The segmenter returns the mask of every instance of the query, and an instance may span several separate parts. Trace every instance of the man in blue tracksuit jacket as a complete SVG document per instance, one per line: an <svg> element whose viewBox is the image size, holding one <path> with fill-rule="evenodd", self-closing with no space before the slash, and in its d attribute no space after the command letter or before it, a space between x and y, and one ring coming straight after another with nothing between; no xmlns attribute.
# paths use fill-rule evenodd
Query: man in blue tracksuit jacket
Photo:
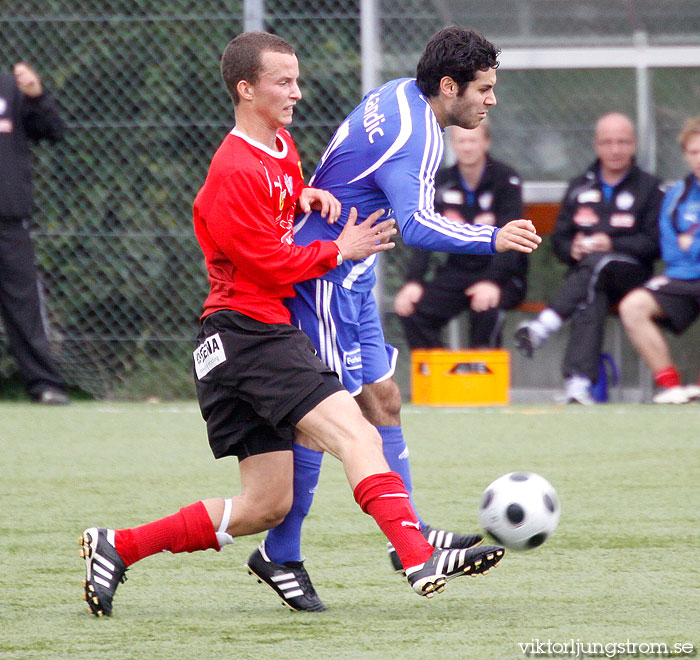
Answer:
<svg viewBox="0 0 700 660"><path fill-rule="evenodd" d="M678 137L691 173L683 180L676 182L667 192L663 200L659 220L662 257L666 267L665 274L651 279L644 286L629 293L620 304L620 315L631 340L652 371L659 390L652 399L654 403L686 403L700 396L700 383L683 386L677 369L672 360L668 344L660 327L666 328L679 335L694 322L700 314L700 116L688 120Z"/></svg>

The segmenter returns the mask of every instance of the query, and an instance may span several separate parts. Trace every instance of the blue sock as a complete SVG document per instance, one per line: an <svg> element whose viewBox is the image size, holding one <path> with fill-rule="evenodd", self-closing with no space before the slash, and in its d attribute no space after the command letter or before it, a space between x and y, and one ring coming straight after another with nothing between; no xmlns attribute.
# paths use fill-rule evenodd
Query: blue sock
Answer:
<svg viewBox="0 0 700 660"><path fill-rule="evenodd" d="M281 564L290 561L301 561L301 530L303 521L310 509L318 482L321 468L323 453L295 444L293 448L294 458L294 490L292 507L282 523L268 532L265 542L265 549L271 561Z"/></svg>
<svg viewBox="0 0 700 660"><path fill-rule="evenodd" d="M383 452L386 460L391 470L398 473L401 477L408 492L415 511L416 508L412 496L413 491L408 448L404 440L401 426L378 426L376 427L382 438L383 444ZM418 516L421 526L425 526L425 522Z"/></svg>

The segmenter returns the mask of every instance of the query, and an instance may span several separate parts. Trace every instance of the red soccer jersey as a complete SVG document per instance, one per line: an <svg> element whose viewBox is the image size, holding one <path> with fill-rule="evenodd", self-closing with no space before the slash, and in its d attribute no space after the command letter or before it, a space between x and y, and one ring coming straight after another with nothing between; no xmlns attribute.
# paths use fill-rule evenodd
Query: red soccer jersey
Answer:
<svg viewBox="0 0 700 660"><path fill-rule="evenodd" d="M289 132L281 128L277 135L277 151L271 150L264 145L233 129L220 146L212 160L207 177L194 202L194 230L204 254L210 285L210 292L205 302L202 318L218 310L234 310L265 323L290 323L290 316L282 300L294 296L293 283L321 276L337 264L338 248L332 241L317 241L305 247L293 245L293 224L297 201L304 186L299 156Z"/></svg>

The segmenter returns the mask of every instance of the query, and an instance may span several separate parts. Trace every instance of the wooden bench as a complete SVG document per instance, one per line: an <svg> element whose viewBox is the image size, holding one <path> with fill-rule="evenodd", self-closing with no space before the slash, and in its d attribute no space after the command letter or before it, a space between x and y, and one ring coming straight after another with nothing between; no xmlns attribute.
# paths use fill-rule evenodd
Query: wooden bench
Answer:
<svg viewBox="0 0 700 660"><path fill-rule="evenodd" d="M524 204L524 217L531 220L535 226L537 231L540 236L549 236L553 233L556 219L559 211L559 204L550 202ZM546 306L546 301L542 300L526 300L515 308L517 311L535 313L541 312Z"/></svg>

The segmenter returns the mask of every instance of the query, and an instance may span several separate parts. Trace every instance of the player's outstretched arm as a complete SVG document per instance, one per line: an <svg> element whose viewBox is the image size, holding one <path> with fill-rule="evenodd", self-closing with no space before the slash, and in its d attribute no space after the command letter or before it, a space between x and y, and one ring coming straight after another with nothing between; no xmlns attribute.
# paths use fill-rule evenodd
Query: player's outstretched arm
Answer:
<svg viewBox="0 0 700 660"><path fill-rule="evenodd" d="M513 250L526 253L532 253L542 241L541 237L537 235L536 230L531 220L519 219L510 222L503 226L497 233L495 241L495 246L496 252L503 252L509 250Z"/></svg>
<svg viewBox="0 0 700 660"><path fill-rule="evenodd" d="M390 241L391 237L397 233L394 219L377 222L384 213L384 209L377 210L360 223L356 225L357 215L356 207L352 207L347 221L341 233L335 241L343 260L360 260L378 252L392 249L396 244Z"/></svg>

